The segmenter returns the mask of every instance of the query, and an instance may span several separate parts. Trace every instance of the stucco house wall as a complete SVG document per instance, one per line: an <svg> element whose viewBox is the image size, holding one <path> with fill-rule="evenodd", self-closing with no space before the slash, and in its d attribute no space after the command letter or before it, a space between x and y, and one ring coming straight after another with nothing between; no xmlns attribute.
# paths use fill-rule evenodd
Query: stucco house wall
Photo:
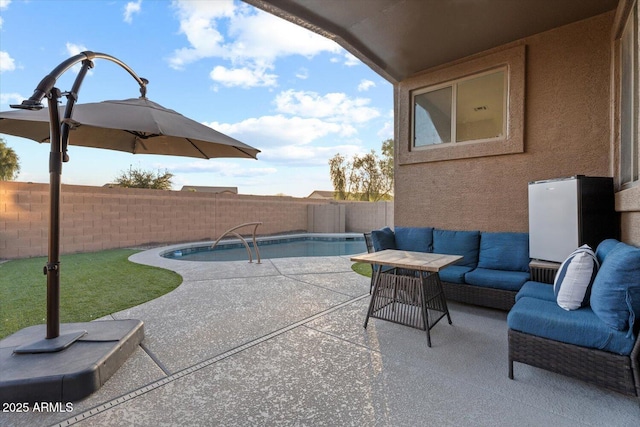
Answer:
<svg viewBox="0 0 640 427"><path fill-rule="evenodd" d="M530 37L489 52L484 55L525 45L524 152L520 153L410 164L399 161L410 147L411 108L406 104L408 88L412 88L434 70L428 70L399 83L396 96L397 132L396 150L395 225L430 226L453 229L475 229L489 231L528 231L528 182L577 175L612 176L610 94L613 12Z"/></svg>

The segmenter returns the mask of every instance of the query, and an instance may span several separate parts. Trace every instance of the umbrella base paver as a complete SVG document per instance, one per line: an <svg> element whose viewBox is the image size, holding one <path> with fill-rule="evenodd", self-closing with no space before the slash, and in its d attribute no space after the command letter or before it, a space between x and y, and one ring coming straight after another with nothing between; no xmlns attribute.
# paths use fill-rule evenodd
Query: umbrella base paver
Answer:
<svg viewBox="0 0 640 427"><path fill-rule="evenodd" d="M24 344L34 341L45 334L45 325L32 326L21 330L0 341L0 402L23 402L27 404L33 402L49 402L62 404L79 400L98 390L120 367L138 346L144 338L143 322L139 320L111 320L80 323L61 324L61 332L84 329L87 333L70 346L58 352L44 353L18 354L13 351Z"/></svg>

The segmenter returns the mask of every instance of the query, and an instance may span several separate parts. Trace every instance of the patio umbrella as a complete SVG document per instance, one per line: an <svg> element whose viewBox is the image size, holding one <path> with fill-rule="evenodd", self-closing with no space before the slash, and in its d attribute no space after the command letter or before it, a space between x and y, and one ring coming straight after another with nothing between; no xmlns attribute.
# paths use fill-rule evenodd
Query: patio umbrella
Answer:
<svg viewBox="0 0 640 427"><path fill-rule="evenodd" d="M68 143L72 145L101 148L140 154L159 154L209 159L219 157L236 157L255 158L259 150L160 105L144 97L121 100L112 100L95 103L79 104L74 105L72 117L60 121L69 125ZM49 110L44 108L38 111L18 110L0 112L0 133L23 137L40 142L50 142ZM64 106L59 106L59 117L64 117Z"/></svg>
<svg viewBox="0 0 640 427"><path fill-rule="evenodd" d="M30 98L13 107L21 110L0 113L0 132L44 142L51 142L49 166L50 176L50 204L48 260L44 270L47 277L47 334L45 339L30 343L16 349L13 353L46 353L59 351L68 347L86 332L76 331L60 336L59 308L60 268L60 204L62 161L68 161L67 144L109 149L134 153L161 154L201 158L228 157L256 158L258 150L151 101L146 98L147 80L138 76L131 68L113 56L101 53L86 51L64 61L40 82ZM93 67L93 60L98 58L112 61L124 68L140 85L141 98L75 105L81 84L89 69ZM54 86L58 78L65 72L81 61L82 66L69 92L64 93ZM58 101L63 96L68 97L65 107L58 107ZM43 108L42 101L46 96L49 108Z"/></svg>

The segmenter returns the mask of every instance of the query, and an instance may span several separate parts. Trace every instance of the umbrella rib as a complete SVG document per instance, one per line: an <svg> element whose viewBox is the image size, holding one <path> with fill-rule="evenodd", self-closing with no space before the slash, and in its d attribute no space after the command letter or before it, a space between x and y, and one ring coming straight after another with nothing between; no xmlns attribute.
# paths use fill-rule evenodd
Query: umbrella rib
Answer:
<svg viewBox="0 0 640 427"><path fill-rule="evenodd" d="M233 147L238 150L251 158L257 158L253 155L252 155L246 151L236 146Z"/></svg>
<svg viewBox="0 0 640 427"><path fill-rule="evenodd" d="M186 139L194 148L200 152L205 159L209 159L212 157L207 156L191 139L187 138Z"/></svg>
<svg viewBox="0 0 640 427"><path fill-rule="evenodd" d="M148 139L154 137L163 136L160 134L146 134L139 132L127 130L124 131L142 139Z"/></svg>

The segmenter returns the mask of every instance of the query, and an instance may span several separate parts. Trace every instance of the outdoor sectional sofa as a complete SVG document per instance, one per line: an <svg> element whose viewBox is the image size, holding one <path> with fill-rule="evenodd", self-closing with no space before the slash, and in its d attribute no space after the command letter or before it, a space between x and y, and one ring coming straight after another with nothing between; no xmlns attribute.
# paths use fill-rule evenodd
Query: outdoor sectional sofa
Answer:
<svg viewBox="0 0 640 427"><path fill-rule="evenodd" d="M569 376L632 396L640 397L640 294L640 249L612 239L607 239L600 243L594 254L600 265L588 290L577 294L578 307L568 311L559 306L553 285L532 281L525 283L516 297L516 303L507 316L509 351L509 378L514 379L513 366L515 361ZM578 279L574 276L570 282L577 283Z"/></svg>
<svg viewBox="0 0 640 427"><path fill-rule="evenodd" d="M516 295L526 281L530 280L529 265L529 245L527 233L465 231L447 230L428 227L405 227L397 226L394 231L387 227L371 232L371 239L375 250L393 249L456 255L462 255L463 259L439 272L446 298L450 300L506 310L510 309L514 304Z"/></svg>
<svg viewBox="0 0 640 427"><path fill-rule="evenodd" d="M514 362L519 362L572 377L628 395L640 398L640 249L613 239L601 241L594 254L599 266L590 278L592 283L583 294L577 296L579 308L568 310L560 307L553 284L529 280L528 234L524 233L499 233L441 230L430 228L396 227L395 232L388 228L371 231L371 240L375 250L394 249L463 255L463 259L439 272L447 299L507 310L509 378L514 379Z"/></svg>

